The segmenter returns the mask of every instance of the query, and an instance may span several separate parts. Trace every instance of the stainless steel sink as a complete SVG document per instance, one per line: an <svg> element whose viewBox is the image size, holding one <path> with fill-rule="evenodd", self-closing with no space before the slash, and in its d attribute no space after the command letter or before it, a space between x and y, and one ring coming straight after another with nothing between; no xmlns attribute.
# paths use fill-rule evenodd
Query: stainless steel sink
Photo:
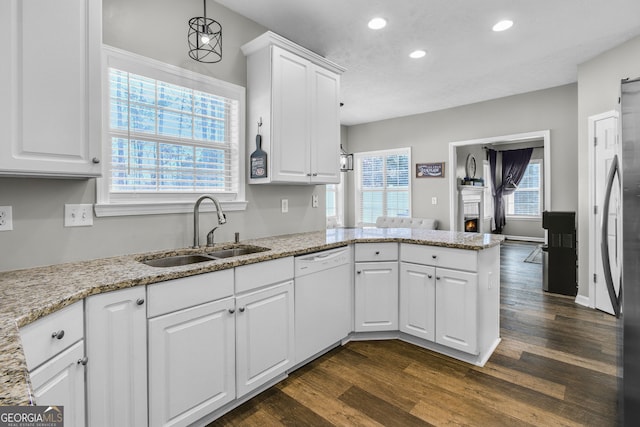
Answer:
<svg viewBox="0 0 640 427"><path fill-rule="evenodd" d="M207 255L213 258L220 259L227 258L244 255L268 251L268 248L253 246L240 246L232 248L224 249L208 253Z"/></svg>
<svg viewBox="0 0 640 427"><path fill-rule="evenodd" d="M171 256L160 258L143 260L142 262L147 265L155 267L170 267L187 265L202 262L208 261L212 261L214 259L208 256L195 254L196 255L181 255Z"/></svg>
<svg viewBox="0 0 640 427"><path fill-rule="evenodd" d="M253 246L238 245L238 246L224 248L205 254L196 254L174 255L149 259L144 259L139 261L147 265L155 267L171 267L187 265L220 259L224 259L238 256L251 254L271 250L268 248Z"/></svg>

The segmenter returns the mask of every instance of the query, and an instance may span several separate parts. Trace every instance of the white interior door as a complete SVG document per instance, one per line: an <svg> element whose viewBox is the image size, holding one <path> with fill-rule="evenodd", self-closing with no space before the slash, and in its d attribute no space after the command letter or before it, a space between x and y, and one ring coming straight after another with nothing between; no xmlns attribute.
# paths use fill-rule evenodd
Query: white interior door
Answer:
<svg viewBox="0 0 640 427"><path fill-rule="evenodd" d="M613 310L608 293L604 276L603 263L601 254L603 214L605 210L604 203L607 181L613 157L619 153L618 118L614 111L609 114L600 115L590 120L591 127L590 132L595 139L593 174L593 198L595 205L591 231L593 236L591 251L592 270L594 275L594 307L613 315ZM608 226L609 256L614 285L619 283L621 260L621 228L622 224L620 215L621 211L621 196L618 182L614 182L609 205Z"/></svg>

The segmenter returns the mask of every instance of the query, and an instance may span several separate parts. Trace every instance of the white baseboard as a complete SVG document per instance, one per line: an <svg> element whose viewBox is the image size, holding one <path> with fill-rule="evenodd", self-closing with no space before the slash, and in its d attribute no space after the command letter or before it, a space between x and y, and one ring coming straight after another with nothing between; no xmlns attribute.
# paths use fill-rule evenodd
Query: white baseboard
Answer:
<svg viewBox="0 0 640 427"><path fill-rule="evenodd" d="M533 242L544 243L544 240L545 241L543 237L537 237L517 236L505 235L505 238L508 240L524 241Z"/></svg>
<svg viewBox="0 0 640 427"><path fill-rule="evenodd" d="M575 300L576 304L578 304L589 308L593 308L590 304L590 298L586 296L578 295L577 295Z"/></svg>

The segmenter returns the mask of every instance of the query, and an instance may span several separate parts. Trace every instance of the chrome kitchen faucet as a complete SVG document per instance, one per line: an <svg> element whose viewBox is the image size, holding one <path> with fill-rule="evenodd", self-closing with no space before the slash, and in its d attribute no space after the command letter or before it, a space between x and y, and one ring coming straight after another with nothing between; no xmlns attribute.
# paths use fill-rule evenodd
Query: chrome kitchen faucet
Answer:
<svg viewBox="0 0 640 427"><path fill-rule="evenodd" d="M216 207L218 219L218 225L226 224L226 216L223 212L221 206L219 202L215 197L208 195L204 195L199 198L196 202L194 206L194 235L193 248L199 248L199 211L200 205L206 198L212 201ZM218 227L214 227L207 235L207 246L213 246L214 232Z"/></svg>

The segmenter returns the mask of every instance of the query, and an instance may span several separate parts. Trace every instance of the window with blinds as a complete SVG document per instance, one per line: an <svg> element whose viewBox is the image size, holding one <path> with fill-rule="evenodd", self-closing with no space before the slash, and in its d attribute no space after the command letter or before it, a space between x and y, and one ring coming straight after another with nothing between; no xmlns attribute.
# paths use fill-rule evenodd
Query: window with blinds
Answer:
<svg viewBox="0 0 640 427"><path fill-rule="evenodd" d="M109 132L111 148L110 192L235 192L238 184L231 168L237 134L237 101L116 69L109 68L110 112Z"/></svg>
<svg viewBox="0 0 640 427"><path fill-rule="evenodd" d="M411 157L410 148L358 153L354 155L356 163L356 225L365 226L375 225L376 219L380 216L390 216L407 217L411 216L411 176L410 171Z"/></svg>
<svg viewBox="0 0 640 427"><path fill-rule="evenodd" d="M238 194L243 191L240 160L241 152L240 142L244 135L243 130L244 88L143 57L106 47L105 75L106 79L105 98L105 166L103 183L99 189L99 202L103 204L136 203L176 203L196 199L199 194L214 194L222 201L238 200Z"/></svg>
<svg viewBox="0 0 640 427"><path fill-rule="evenodd" d="M530 161L527 167L524 175L515 192L504 197L505 203L505 211L507 216L516 217L541 217L542 208L542 175L542 162L539 158Z"/></svg>

